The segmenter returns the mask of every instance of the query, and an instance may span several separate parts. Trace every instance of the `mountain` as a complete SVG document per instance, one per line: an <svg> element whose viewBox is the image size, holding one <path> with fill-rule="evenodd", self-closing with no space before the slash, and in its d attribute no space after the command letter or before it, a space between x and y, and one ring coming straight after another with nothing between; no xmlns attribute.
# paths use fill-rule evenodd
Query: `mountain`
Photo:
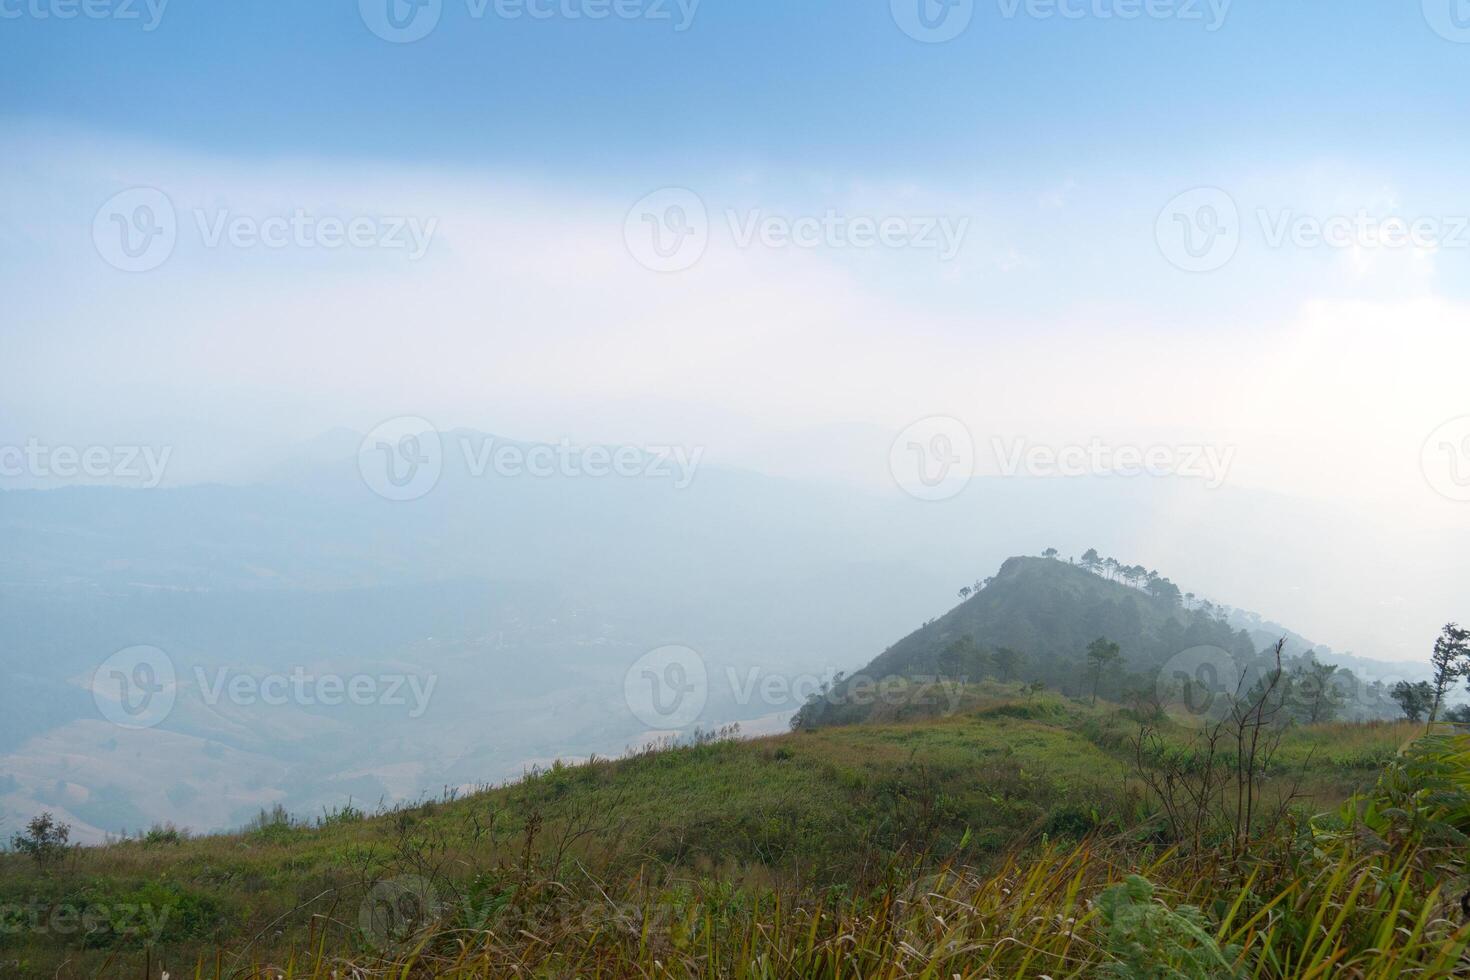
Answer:
<svg viewBox="0 0 1470 980"><path fill-rule="evenodd" d="M1199 647L1216 648L1238 663L1249 662L1270 644L1257 642L1248 631L1237 629L1213 610L1187 609L1175 598L1156 596L1055 558L1013 557L1004 563L995 577L948 613L929 622L888 648L868 665L804 707L797 721L803 726L864 721L872 713L860 693L865 686L890 677L917 679L942 677L974 682L987 675L1038 682L1076 697L1090 692L1092 675L1085 662L1087 646L1100 636L1118 644L1123 670L1138 674L1154 674L1172 658ZM1114 673L1106 681L1114 697L1147 681Z"/></svg>

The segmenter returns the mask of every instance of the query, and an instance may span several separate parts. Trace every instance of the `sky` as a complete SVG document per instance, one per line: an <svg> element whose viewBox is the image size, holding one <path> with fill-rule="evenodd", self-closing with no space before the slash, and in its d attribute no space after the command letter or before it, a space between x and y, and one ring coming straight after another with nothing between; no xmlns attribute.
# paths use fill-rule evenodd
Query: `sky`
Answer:
<svg viewBox="0 0 1470 980"><path fill-rule="evenodd" d="M1354 521L1417 532L1470 528L1470 267L1470 196L1465 195L1470 14L1461 0L1372 3L1193 0L701 0L360 0L293 4L0 0L0 445L166 444L177 448L171 480L230 478L254 461L338 426L365 432L387 417L411 416L525 438L694 443L716 463L883 487L872 449L923 418L956 419L974 438L978 473L1001 474L1003 445L1212 448L1229 453L1229 485L1350 507Z"/></svg>

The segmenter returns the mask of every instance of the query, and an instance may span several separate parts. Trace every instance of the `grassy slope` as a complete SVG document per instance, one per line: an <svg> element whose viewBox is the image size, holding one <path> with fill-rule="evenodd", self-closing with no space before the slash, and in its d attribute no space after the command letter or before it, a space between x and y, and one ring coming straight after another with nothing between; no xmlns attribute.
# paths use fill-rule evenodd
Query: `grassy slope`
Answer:
<svg viewBox="0 0 1470 980"><path fill-rule="evenodd" d="M1081 835L1096 821L1129 827L1137 800L1128 790L1130 724L1102 704L1096 710L1054 697L1029 699L991 686L969 693L966 710L956 716L917 722L830 729L737 743L718 743L551 770L512 786L360 820L336 821L319 828L273 827L245 834L149 845L137 842L80 851L61 869L42 876L18 855L0 857L0 916L17 908L168 906L171 910L158 950L177 971L216 945L237 951L254 938L253 955L283 950L329 922L334 948L358 945L358 909L372 882L408 874L434 880L457 915L473 921L474 910L498 907L536 868L560 875L573 867L609 882L718 879L726 886L833 885L859 892L882 881L895 864L924 855L985 867L1018 842ZM1316 805L1334 802L1367 782L1415 730L1404 725L1332 726L1294 731L1282 757L1306 768L1305 787ZM0 931L0 963L50 967L66 949L76 963L100 963L108 951L135 959L140 942L103 930L91 937L22 925ZM88 944L106 951L76 955Z"/></svg>

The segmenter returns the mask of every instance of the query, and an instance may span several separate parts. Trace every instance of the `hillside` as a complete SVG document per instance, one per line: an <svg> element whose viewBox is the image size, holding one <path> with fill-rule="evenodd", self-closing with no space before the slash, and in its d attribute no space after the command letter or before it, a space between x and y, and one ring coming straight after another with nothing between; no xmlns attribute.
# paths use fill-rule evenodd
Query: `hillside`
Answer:
<svg viewBox="0 0 1470 980"><path fill-rule="evenodd" d="M1002 865L1016 850L1093 835L1154 834L1134 829L1139 807L1130 739L1138 727L1107 704L1092 708L989 684L967 693L980 705L963 713L913 724L864 726L743 741L723 740L574 767L556 766L509 786L370 816L348 808L306 827L276 814L240 834L192 839L158 828L146 837L73 852L63 863L43 871L20 855L0 855L0 957L22 976L50 976L63 959L77 975L134 976L144 957L176 976L191 975L196 957L227 964L277 963L317 938L342 955L371 958L384 944L371 912L385 887L432 894L433 917L440 928L488 930L498 936L581 928L589 907L603 917L661 902L678 912L716 896L726 914L769 896L868 894L937 861L984 870ZM1277 796L1296 791L1303 813L1328 808L1369 785L1416 729L1408 725L1334 726L1292 729L1265 790ZM53 921L58 908L91 929L32 929L27 923ZM254 942L244 962L234 958Z"/></svg>

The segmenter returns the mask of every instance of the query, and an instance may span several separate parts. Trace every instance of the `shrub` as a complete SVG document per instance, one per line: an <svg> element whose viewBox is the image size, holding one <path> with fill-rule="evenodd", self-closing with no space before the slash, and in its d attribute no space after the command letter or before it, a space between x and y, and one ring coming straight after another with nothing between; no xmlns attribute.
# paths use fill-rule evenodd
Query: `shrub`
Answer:
<svg viewBox="0 0 1470 980"><path fill-rule="evenodd" d="M180 844L187 837L187 833L182 832L171 823L155 824L143 835L142 842L145 847Z"/></svg>
<svg viewBox="0 0 1470 980"><path fill-rule="evenodd" d="M1107 951L1115 960L1103 968L1100 975L1125 980L1176 980L1238 977L1243 973L1233 965L1240 955L1239 947L1220 948L1211 935L1203 916L1197 908L1184 905L1173 908L1154 900L1154 887L1139 875L1129 875L1123 883L1107 889L1098 897Z"/></svg>

